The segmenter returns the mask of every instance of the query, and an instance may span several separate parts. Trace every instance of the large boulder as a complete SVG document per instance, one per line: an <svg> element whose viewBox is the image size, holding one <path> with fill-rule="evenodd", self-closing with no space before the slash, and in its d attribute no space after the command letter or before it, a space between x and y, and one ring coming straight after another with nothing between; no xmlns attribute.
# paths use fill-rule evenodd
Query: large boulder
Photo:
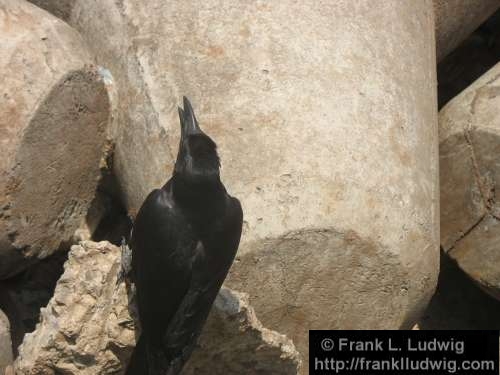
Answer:
<svg viewBox="0 0 500 375"><path fill-rule="evenodd" d="M441 60L458 46L463 41L482 23L500 7L500 0L434 0L434 4L436 17L436 35L437 61Z"/></svg>
<svg viewBox="0 0 500 375"><path fill-rule="evenodd" d="M500 114L498 110L500 103L500 64L499 63L446 105L439 114L439 125L441 185L441 243L445 252L457 261L458 265L482 287L493 296L500 299L500 252L498 246L500 239L500 191L497 187L500 183Z"/></svg>
<svg viewBox="0 0 500 375"><path fill-rule="evenodd" d="M500 0L433 0L435 13L436 42L437 60L440 61L452 51L476 29L480 25L500 7ZM80 0L28 0L31 2L43 8L64 20L71 20L73 10Z"/></svg>
<svg viewBox="0 0 500 375"><path fill-rule="evenodd" d="M183 93L191 98L203 128L218 142L223 165L223 179L230 192L242 200L245 216L244 231L239 253L227 285L250 294L250 302L265 325L291 336L306 359L309 328L389 328L412 327L434 291L438 269L438 168L434 22L432 1L371 1L300 2L290 1L267 3L236 1L228 3L154 0L147 3L128 0L76 1L69 21L95 50L99 63L109 68L115 79L117 97L112 132L116 139L115 169L130 213L137 210L148 192L164 183L172 170L179 138L177 106Z"/></svg>
<svg viewBox="0 0 500 375"><path fill-rule="evenodd" d="M127 288L125 283L115 284L120 266L120 249L106 242L97 243L86 241L72 247L64 272L58 283L53 297L46 308L42 309L40 322L34 332L26 335L15 363L16 374L42 374L46 375L62 373L70 375L122 374L132 352L138 332L134 320L137 316L134 301L133 287ZM217 298L200 340L200 347L196 349L184 372L186 374L243 374L249 375L259 373L283 375L296 374L299 364L298 354L291 341L284 336L262 326L248 302L248 296L224 288Z"/></svg>
<svg viewBox="0 0 500 375"><path fill-rule="evenodd" d="M23 0L0 0L0 79L2 85L0 99L0 279L9 277L24 269L36 259L44 258L65 244L84 219L100 175L100 163L106 143L105 129L110 115L107 91L104 81L92 65L92 60L81 38L76 31L55 17Z"/></svg>

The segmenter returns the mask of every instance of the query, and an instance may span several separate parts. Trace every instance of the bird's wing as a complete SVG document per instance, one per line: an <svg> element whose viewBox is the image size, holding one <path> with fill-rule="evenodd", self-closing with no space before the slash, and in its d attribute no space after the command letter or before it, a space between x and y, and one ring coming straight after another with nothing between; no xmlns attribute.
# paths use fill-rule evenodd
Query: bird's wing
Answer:
<svg viewBox="0 0 500 375"><path fill-rule="evenodd" d="M137 298L143 333L147 335L150 341L161 343L161 339L170 321L179 307L189 288L194 254L197 241L191 229L181 211L177 209L168 189L162 188L150 193L143 204L136 218L131 242L132 252L132 266L137 288Z"/></svg>
<svg viewBox="0 0 500 375"><path fill-rule="evenodd" d="M236 254L241 234L243 216L240 203L237 199L228 197L228 206L227 213L212 236L213 241L209 240L203 245L198 244L193 264L193 273L190 286L177 311L169 324L163 340L164 349L168 357L172 359L171 367L180 369L191 354L209 313L214 300L222 285Z"/></svg>
<svg viewBox="0 0 500 375"><path fill-rule="evenodd" d="M171 321L164 337L164 350L167 357L170 361L170 368L173 374L177 374L190 356L195 347L198 338L210 311L213 302L220 288L220 282L215 281L203 288L194 288L189 290L182 302L178 310Z"/></svg>

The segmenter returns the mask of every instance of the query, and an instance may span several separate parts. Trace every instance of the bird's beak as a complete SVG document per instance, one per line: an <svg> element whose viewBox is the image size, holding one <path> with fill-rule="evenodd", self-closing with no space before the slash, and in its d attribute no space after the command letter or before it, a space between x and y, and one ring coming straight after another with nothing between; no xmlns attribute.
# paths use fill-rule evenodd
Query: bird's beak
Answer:
<svg viewBox="0 0 500 375"><path fill-rule="evenodd" d="M194 114L194 112L190 102L186 97L183 97L183 101L184 109L178 108L181 127L181 140L190 135L193 134L201 133L201 130Z"/></svg>
<svg viewBox="0 0 500 375"><path fill-rule="evenodd" d="M178 111L180 123L181 129L181 142L184 138L184 132L185 134L184 127L184 112L182 108L180 107L178 107Z"/></svg>

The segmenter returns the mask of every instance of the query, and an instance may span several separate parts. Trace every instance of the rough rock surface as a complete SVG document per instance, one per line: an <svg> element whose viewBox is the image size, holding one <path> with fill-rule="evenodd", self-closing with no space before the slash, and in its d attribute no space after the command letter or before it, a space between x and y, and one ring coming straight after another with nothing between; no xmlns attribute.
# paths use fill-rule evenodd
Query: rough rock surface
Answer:
<svg viewBox="0 0 500 375"><path fill-rule="evenodd" d="M27 267L31 261L48 256L68 240L83 220L94 194L100 172L100 164L106 140L105 129L110 114L108 96L105 84L95 69L90 64L92 60L77 32L55 17L23 0L0 0L0 79L2 86L0 93L0 279L9 277Z"/></svg>
<svg viewBox="0 0 500 375"><path fill-rule="evenodd" d="M83 375L108 374L120 374L129 358L135 341L134 320L135 313L132 302L130 309L128 301L133 299L133 295L123 283L116 285L116 279L120 264L120 249L106 242L97 243L86 241L72 247L63 275L57 285L54 296L46 308L42 309L41 320L34 332L27 335L21 347L15 365L18 374L54 374L58 373ZM200 349L195 352L185 374L212 374L216 373L241 374L295 374L299 365L298 354L290 340L284 336L264 328L257 319L245 295L225 289L218 296L200 341Z"/></svg>
<svg viewBox="0 0 500 375"><path fill-rule="evenodd" d="M46 308L42 308L40 322L33 333L27 334L19 350L19 355L15 362L16 371L22 374L54 374L60 372L67 374L104 374L113 373L121 368L120 359L127 358L131 352L131 347L134 342L134 324L129 312L126 286L122 283L116 287L116 276L119 269L119 249L105 242L96 243L83 241L82 245L74 245L69 254L64 273L58 282L53 296Z"/></svg>
<svg viewBox="0 0 500 375"><path fill-rule="evenodd" d="M435 12L436 44L437 56L437 60L440 61L453 50L482 23L500 7L500 0L433 0ZM52 13L63 20L70 20L73 9L79 0L28 0L31 2Z"/></svg>
<svg viewBox="0 0 500 375"><path fill-rule="evenodd" d="M500 192L498 188L500 181L500 114L498 110L500 103L500 64L498 64L446 105L439 114L441 189L441 241L443 249L449 254L468 275L493 296L500 299L500 253L497 248L500 238Z"/></svg>
<svg viewBox="0 0 500 375"><path fill-rule="evenodd" d="M4 375L4 370L7 366L11 364L13 360L12 345L10 327L9 321L6 315L0 310L0 375Z"/></svg>
<svg viewBox="0 0 500 375"><path fill-rule="evenodd" d="M226 288L222 288L214 303L214 307L199 342L199 347L194 353L189 363L183 371L183 375L210 374L240 374L244 375L267 374L285 375L297 374L300 366L299 354L290 340L277 332L264 328L257 318L253 309L250 305L248 295L236 292Z"/></svg>
<svg viewBox="0 0 500 375"><path fill-rule="evenodd" d="M437 58L438 62L454 49L483 22L500 7L500 0L434 0L434 4L436 17L436 38Z"/></svg>
<svg viewBox="0 0 500 375"><path fill-rule="evenodd" d="M245 214L244 232L237 260L227 286L250 293L250 301L264 325L287 334L307 358L307 335L310 328L388 328L411 327L434 291L438 270L438 216L437 123L433 3L429 1L402 2L395 0L374 3L368 0L327 2L318 7L309 2L286 1L270 3L239 1L228 2L154 1L146 3L128 0L91 2L76 1L69 21L98 53L98 62L111 70L118 90L112 130L117 140L115 167L130 212L137 210L147 193L168 179L176 154L179 133L176 107L184 94L191 98L202 126L218 143L223 165L223 179L230 192L241 199Z"/></svg>

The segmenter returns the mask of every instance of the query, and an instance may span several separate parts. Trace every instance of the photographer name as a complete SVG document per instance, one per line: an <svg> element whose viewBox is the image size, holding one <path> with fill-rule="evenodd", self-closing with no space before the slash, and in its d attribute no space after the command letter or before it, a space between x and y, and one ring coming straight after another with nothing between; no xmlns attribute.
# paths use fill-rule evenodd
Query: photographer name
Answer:
<svg viewBox="0 0 500 375"><path fill-rule="evenodd" d="M337 351L357 352L384 351L391 351L398 352L402 351L415 352L451 352L460 355L464 353L465 345L464 341L457 341L453 339L445 340L432 339L426 340L422 339L408 338L403 344L397 343L390 338L384 340L377 338L369 340L354 340L346 338L339 338L338 341Z"/></svg>

